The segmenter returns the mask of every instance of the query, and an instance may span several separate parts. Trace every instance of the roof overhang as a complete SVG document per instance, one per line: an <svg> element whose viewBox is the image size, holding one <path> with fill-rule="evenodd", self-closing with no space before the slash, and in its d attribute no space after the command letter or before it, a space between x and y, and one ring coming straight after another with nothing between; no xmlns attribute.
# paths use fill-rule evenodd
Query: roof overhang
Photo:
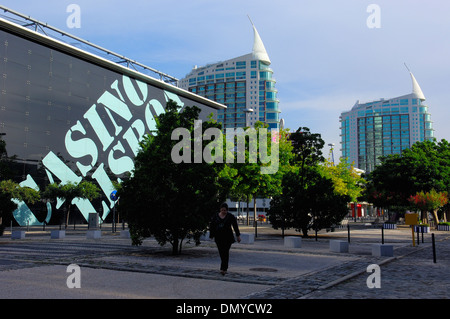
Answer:
<svg viewBox="0 0 450 319"><path fill-rule="evenodd" d="M124 66L68 44L37 32L0 18L0 29L10 32L17 35L42 44L81 59L121 74L123 74L156 87L192 100L215 109L225 109L226 106L175 86L149 76L140 72L128 68Z"/></svg>

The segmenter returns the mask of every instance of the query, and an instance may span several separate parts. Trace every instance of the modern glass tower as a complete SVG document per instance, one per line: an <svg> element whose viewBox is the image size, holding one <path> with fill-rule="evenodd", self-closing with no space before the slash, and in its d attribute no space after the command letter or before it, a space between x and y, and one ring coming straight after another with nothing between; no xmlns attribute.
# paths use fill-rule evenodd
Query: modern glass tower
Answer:
<svg viewBox="0 0 450 319"><path fill-rule="evenodd" d="M415 142L433 139L434 133L432 126L431 116L425 103L425 97L414 75L410 72L412 83L412 93L387 100L383 99L363 104L357 101L350 111L343 112L340 117L341 131L341 147L342 156L347 159L348 164L353 163L356 167L367 172L372 171L376 165L380 163L379 157L391 154L401 154L403 149L411 147Z"/></svg>
<svg viewBox="0 0 450 319"><path fill-rule="evenodd" d="M189 91L226 105L227 109L218 111L218 122L222 123L223 129L253 126L256 121L260 121L269 125L269 129L279 129L280 124L279 113L279 102L272 69L269 67L271 62L263 43L253 23L254 37L253 49L251 53L225 61L194 68L187 76L179 81L179 86Z"/></svg>

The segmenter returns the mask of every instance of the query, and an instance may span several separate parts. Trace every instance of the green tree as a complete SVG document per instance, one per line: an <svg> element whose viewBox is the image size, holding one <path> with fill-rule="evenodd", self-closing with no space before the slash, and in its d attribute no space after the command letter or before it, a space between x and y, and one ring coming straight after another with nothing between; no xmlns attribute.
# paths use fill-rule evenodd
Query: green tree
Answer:
<svg viewBox="0 0 450 319"><path fill-rule="evenodd" d="M256 220L256 197L268 198L279 194L281 190L281 185L282 177L288 169L289 161L292 156L292 148L291 144L287 139L288 131L282 130L275 132L267 130L265 139L260 135L265 133L263 129L269 127L261 122L256 122L254 128L247 128L247 133L254 129L254 151L250 152L252 142L250 137L246 138L245 143L245 159L244 163L234 163L229 166L236 170L236 182L232 190L233 197L238 198L242 198L247 200L247 222L249 215L248 206L249 200L254 199L254 220ZM266 151L268 155L266 159L264 155ZM274 150L274 154L270 153ZM254 158L250 158L253 154Z"/></svg>
<svg viewBox="0 0 450 319"><path fill-rule="evenodd" d="M201 111L198 107L185 107L180 113L176 102L168 101L166 108L166 112L160 115L156 122L157 131L147 135L141 143L141 148L135 159L135 167L131 177L123 181L120 193L119 210L124 214L129 226L133 245L140 245L145 238L152 236L162 245L170 243L172 247L172 253L177 254L181 253L182 244L185 239L193 239L198 245L200 236L204 233L214 212L218 209L220 201L224 201L229 190L225 185L231 185L230 179L233 174L230 170L223 172L224 164L214 161L210 163L203 161L197 163L191 162L197 157L195 150L199 145L204 151L209 143L203 139L201 143L194 137L195 123ZM189 136L184 136L182 140L190 142L186 147L180 147L180 142L172 139L172 134L177 128L182 128L188 131ZM202 136L208 128L216 128L221 129L221 125L211 120L202 124ZM173 158L172 152L182 156L188 161L176 163ZM221 141L217 140L218 149L210 150L212 155L219 155L219 145Z"/></svg>
<svg viewBox="0 0 450 319"><path fill-rule="evenodd" d="M100 196L100 189L96 185L91 182L87 181L82 181L79 183L71 183L61 184L53 183L49 184L41 194L41 198L47 199L51 201L56 201L59 197L59 199L63 199L67 209L66 217L64 218L65 228L67 228L73 200L77 198L84 199L92 200Z"/></svg>
<svg viewBox="0 0 450 319"><path fill-rule="evenodd" d="M450 144L445 140L439 141L427 141L415 143L410 149L403 150L402 154L389 155L381 158L381 163L366 177L367 181L367 185L364 196L366 200L379 207L386 208L400 212L403 212L409 209L409 197L421 191L429 192L433 189L439 192L450 192Z"/></svg>
<svg viewBox="0 0 450 319"><path fill-rule="evenodd" d="M284 175L282 181L281 194L276 195L272 198L269 209L266 214L271 224L274 229L281 229L283 237L285 229L295 228L297 224L305 224L309 223L309 220L302 220L305 216L299 213L303 207L302 207L299 199L301 186L301 179L298 167L291 167L290 171Z"/></svg>
<svg viewBox="0 0 450 319"><path fill-rule="evenodd" d="M4 227L3 222L3 217L10 216L18 206L12 199L16 199L27 203L32 204L40 199L39 192L28 187L22 187L13 181L12 179L14 175L12 167L15 156L11 157L8 157L6 147L6 142L0 138L0 236L3 232Z"/></svg>
<svg viewBox="0 0 450 319"><path fill-rule="evenodd" d="M428 212L432 213L435 220L436 228L439 222L437 211L448 203L448 196L447 192L438 192L433 189L429 192L424 192L422 191L410 196L408 200L412 207L416 210L420 210L422 215L421 218L424 223L427 223L427 214Z"/></svg>
<svg viewBox="0 0 450 319"><path fill-rule="evenodd" d="M321 166L317 166L317 170L311 170L309 175L307 188L303 196L305 197L304 204L310 212L309 214L311 221L309 225L305 224L301 225L304 236L307 236L308 225L309 229L318 230L331 227L339 223L348 213L347 205L351 198L348 189L343 190L343 189L336 188L336 179L331 178L323 175L321 170Z"/></svg>
<svg viewBox="0 0 450 319"><path fill-rule="evenodd" d="M274 197L271 202L271 206L268 213L269 219L272 225L275 229L282 228L284 234L284 229L294 228L297 231L302 232L303 236L307 238L309 229L319 230L323 228L328 228L342 220L347 213L347 204L350 200L350 196L336 192L335 184L331 178L323 176L318 166L306 166L302 173L299 167L293 168L291 173L285 175L283 181L282 194Z"/></svg>
<svg viewBox="0 0 450 319"><path fill-rule="evenodd" d="M294 132L289 134L288 138L291 145L289 161L289 166L286 166L287 173L283 175L282 182L282 186L280 187L281 193L274 196L271 202L271 207L267 213L270 222L275 229L281 228L284 237L284 230L295 227L298 230L304 229L304 235L307 234L308 227L310 220L310 212L307 207L307 202L306 193L302 194L307 188L306 184L311 167L315 166L324 160L322 153L324 142L320 134L315 133L311 133L309 128L305 127L300 127Z"/></svg>
<svg viewBox="0 0 450 319"><path fill-rule="evenodd" d="M326 159L323 164L318 166L319 171L321 175L332 180L334 185L334 192L338 195L346 195L350 197L350 201L356 201L361 196L364 189L365 180L355 169L353 165L349 166L345 159L341 158L339 163L335 165Z"/></svg>
<svg viewBox="0 0 450 319"><path fill-rule="evenodd" d="M347 204L351 197L357 196L360 191L358 187L359 178L343 164L333 167L324 164L325 158L321 155L324 142L319 134L312 134L308 128L301 127L294 133L289 136L293 146L291 163L282 179L281 193L273 197L268 214L269 220L275 229L281 228L284 236L284 229L292 228L302 232L304 237L308 236L308 231L312 228L318 230L340 222L347 213Z"/></svg>
<svg viewBox="0 0 450 319"><path fill-rule="evenodd" d="M325 143L320 134L318 133L311 133L309 128L305 127L299 127L295 133L290 134L289 139L291 141L293 149L292 151L294 155L292 159L293 163L299 167L300 173L303 177L301 178L301 182L302 186L305 182L306 172L306 167L316 165L324 161L322 150Z"/></svg>
<svg viewBox="0 0 450 319"><path fill-rule="evenodd" d="M37 202L40 198L39 192L31 188L27 187L22 187L18 184L10 180L2 180L0 183L0 235L3 231L5 225L2 225L3 217L10 215L19 206L12 200L15 199L31 204Z"/></svg>

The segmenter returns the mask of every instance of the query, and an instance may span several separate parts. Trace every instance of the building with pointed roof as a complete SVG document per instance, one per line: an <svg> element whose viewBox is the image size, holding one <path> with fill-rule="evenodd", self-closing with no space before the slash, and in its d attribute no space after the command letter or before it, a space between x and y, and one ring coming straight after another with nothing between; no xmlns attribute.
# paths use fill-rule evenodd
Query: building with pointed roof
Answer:
<svg viewBox="0 0 450 319"><path fill-rule="evenodd" d="M432 126L431 115L425 102L425 97L414 75L410 72L412 83L412 93L389 99L382 99L362 104L357 101L350 111L343 112L340 117L341 131L341 147L342 157L346 158L348 163L353 163L355 167L368 172L372 171L380 161L380 157L392 154L401 154L402 150L410 147L415 143L433 139L434 133Z"/></svg>
<svg viewBox="0 0 450 319"><path fill-rule="evenodd" d="M252 23L254 34L254 40L252 53L254 58L270 65L272 63L271 62L266 50L261 38L256 28L253 23Z"/></svg>
<svg viewBox="0 0 450 319"><path fill-rule="evenodd" d="M253 48L251 53L235 58L224 61L193 68L191 72L178 82L179 87L225 105L227 109L218 111L218 122L222 123L223 129L253 126L256 121L260 121L269 125L271 129L280 129L279 108L279 102L272 69L270 67L271 61L259 34L252 22L254 34Z"/></svg>

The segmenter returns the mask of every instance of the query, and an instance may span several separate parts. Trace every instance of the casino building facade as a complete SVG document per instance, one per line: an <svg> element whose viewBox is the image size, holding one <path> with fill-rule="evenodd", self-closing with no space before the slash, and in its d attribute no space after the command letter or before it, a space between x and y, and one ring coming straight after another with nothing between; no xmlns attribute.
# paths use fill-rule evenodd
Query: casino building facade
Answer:
<svg viewBox="0 0 450 319"><path fill-rule="evenodd" d="M3 7L4 12L14 16L14 21L24 20L23 26L4 18L0 18L0 138L5 140L8 156L15 156L15 164L20 172L14 179L23 186L28 186L38 190L53 182L63 183L76 182L86 179L93 181L101 188L104 196L96 202L81 199L73 201L80 213L75 218L87 220L89 213L98 212L103 221L107 218L115 203L109 196L113 190L112 180L117 180L134 169L133 158L137 153L140 141L144 135L155 129L155 117L164 112L168 99L176 101L180 107L196 105L202 109L200 117L205 121L212 112L217 119L217 112L226 106L176 87L176 79L94 45L89 45L96 50L119 59L118 63L68 44L54 37L35 31L44 28L55 33L63 33L56 29ZM53 212L61 207L62 202L58 201L55 205L40 203L29 207L23 202L18 202L19 208L13 213L15 222L22 226L56 222ZM134 69L137 65L155 73L158 79ZM84 41L64 33L64 39Z"/></svg>

